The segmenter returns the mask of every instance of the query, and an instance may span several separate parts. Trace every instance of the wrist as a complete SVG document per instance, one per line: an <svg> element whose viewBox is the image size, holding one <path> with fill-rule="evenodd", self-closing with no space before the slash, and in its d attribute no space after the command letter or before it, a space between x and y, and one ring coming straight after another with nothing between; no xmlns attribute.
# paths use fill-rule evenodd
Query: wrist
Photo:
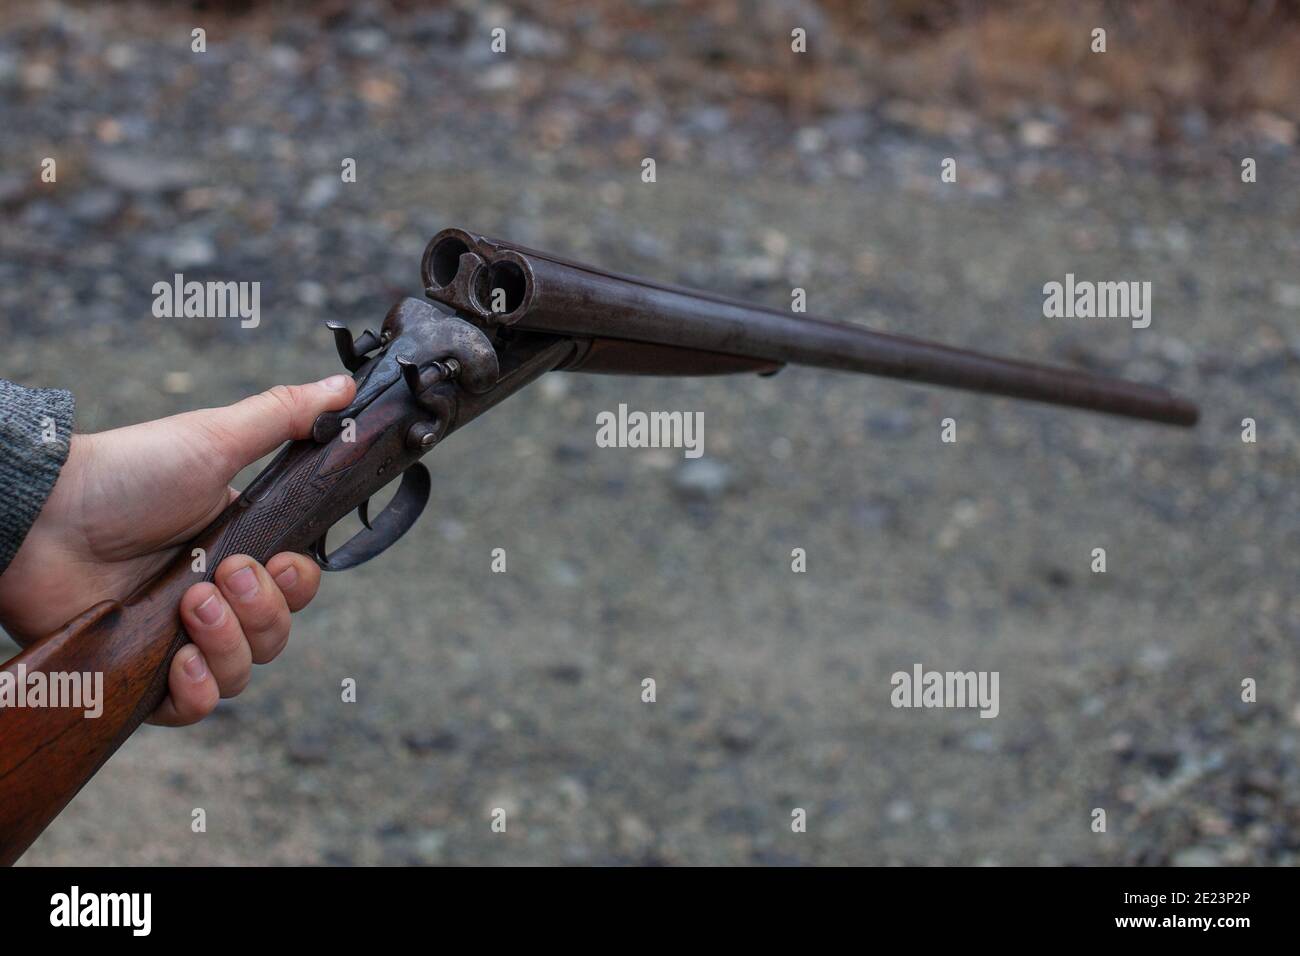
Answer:
<svg viewBox="0 0 1300 956"><path fill-rule="evenodd" d="M70 392L57 389L29 389L0 380L0 487L6 490L0 498L0 575L9 566L52 492L69 453L75 402Z"/></svg>

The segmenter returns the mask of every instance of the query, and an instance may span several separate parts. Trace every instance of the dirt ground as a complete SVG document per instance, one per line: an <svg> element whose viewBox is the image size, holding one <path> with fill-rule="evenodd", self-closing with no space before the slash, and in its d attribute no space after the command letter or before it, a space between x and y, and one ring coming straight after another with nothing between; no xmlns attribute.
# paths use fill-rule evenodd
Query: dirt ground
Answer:
<svg viewBox="0 0 1300 956"><path fill-rule="evenodd" d="M1285 126L1252 144L1260 181L1241 183L1238 154L1211 137L1195 166L1043 143L1041 127L988 127L954 140L888 121L891 106L804 117L744 108L744 96L662 109L652 67L633 89L576 78L579 38L516 12L522 57L498 64L478 48L487 23L456 6L418 14L367 7L326 27L299 8L211 32L209 60L194 59L185 12L144 20L61 6L59 23L14 23L0 36L5 216L0 273L0 376L76 391L78 429L90 431L237 399L274 383L315 380L338 365L322 321L375 326L398 296L419 293L419 252L436 229L457 224L616 268L787 307L792 285L808 288L810 312L1026 358L1097 369L1170 386L1200 402L1203 421L1190 432L876 379L792 367L777 375L695 381L553 375L439 446L430 458L435 494L417 528L374 563L328 578L283 655L207 722L184 731L142 728L30 850L26 864L786 863L797 864L1294 864L1300 847L1300 700L1297 696L1300 547L1300 190ZM263 325L151 316L152 284L172 275L262 281ZM676 451L596 448L595 415L619 406L704 412L706 457L689 463ZM1152 282L1153 324L1043 318L1042 285L1065 276ZM889 676L913 667L1000 672L1001 714L894 709ZM58 184L31 183L43 155L60 156ZM659 156L658 182L640 182L640 156ZM340 156L358 158L358 182L339 183ZM511 101L511 87L537 88L534 110ZM958 183L938 180L946 156L958 158ZM507 573L489 572L492 548L507 549ZM339 701L345 677L357 679L358 703ZM807 573L791 573L791 549L806 549ZM940 442L942 419L957 420L957 443ZM791 809L807 810L807 833L791 832ZM193 808L206 809L207 833L190 832ZM1089 570L1095 547L1107 549L1107 573ZM1241 702L1242 679L1258 681L1258 701ZM1257 421L1258 442L1242 443L1244 417ZM1107 810L1107 832L1091 830L1093 808ZM491 831L492 809L506 810L507 832ZM656 680L657 702L640 701L645 677Z"/></svg>

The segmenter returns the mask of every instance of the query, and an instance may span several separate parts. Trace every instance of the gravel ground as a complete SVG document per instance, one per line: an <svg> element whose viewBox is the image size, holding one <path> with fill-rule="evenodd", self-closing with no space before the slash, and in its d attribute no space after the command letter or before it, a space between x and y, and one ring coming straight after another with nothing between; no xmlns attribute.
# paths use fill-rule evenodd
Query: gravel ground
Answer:
<svg viewBox="0 0 1300 956"><path fill-rule="evenodd" d="M1300 852L1300 714L1295 647L1300 635L1300 387L1300 191L1286 134L1258 142L1260 182L1243 186L1232 151L1209 144L1195 169L983 129L955 141L853 111L808 120L733 98L666 104L673 84L648 33L637 68L602 85L577 72L581 39L516 14L517 53L501 61L485 50L492 17L455 7L389 15L373 6L323 21L296 7L214 22L206 55L191 54L184 9L50 7L9 18L0 37L1 178L0 376L74 389L85 432L236 399L276 382L313 380L337 366L323 320L375 326L397 296L419 293L419 252L436 229L456 224L645 275L787 306L792 285L808 288L810 312L1019 356L1104 370L1174 387L1202 403L1202 425L1188 432L816 370L702 381L552 376L436 449L434 500L415 530L374 563L329 579L282 657L212 719L188 731L141 729L27 854L27 864L567 863L1284 864ZM689 463L677 451L596 449L595 415L618 404L704 412L707 456ZM1152 281L1153 325L1042 318L1042 285L1065 275ZM151 286L178 270L189 278L261 281L263 322L154 319ZM891 708L891 673L926 668L1001 672L1001 714ZM58 183L35 179L42 156L58 157ZM939 183L939 160L958 157L959 183ZM658 183L639 181L641 156L658 158ZM338 701L343 677L359 681L358 704ZM1107 548L1108 574L1090 573L1092 548ZM341 157L357 159L358 182L339 182ZM491 550L508 551L508 573L489 574ZM808 573L790 573L793 547L807 549ZM1239 701L1244 677L1259 681L1258 703ZM192 808L207 810L208 833L190 833ZM958 421L957 444L939 442L944 417ZM1259 442L1240 441L1245 416L1258 420ZM1108 810L1107 833L1089 830L1094 807ZM793 807L808 811L807 833L790 831ZM656 679L657 702L640 702L643 678ZM507 810L506 834L489 829L495 807Z"/></svg>

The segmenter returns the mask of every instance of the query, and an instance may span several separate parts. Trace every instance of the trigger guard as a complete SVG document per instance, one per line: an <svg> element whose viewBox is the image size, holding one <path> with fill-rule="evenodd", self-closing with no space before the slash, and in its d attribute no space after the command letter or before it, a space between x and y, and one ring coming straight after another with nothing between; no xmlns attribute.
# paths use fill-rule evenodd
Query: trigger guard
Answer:
<svg viewBox="0 0 1300 956"><path fill-rule="evenodd" d="M328 531L314 545L312 555L323 571L340 571L354 567L378 555L392 545L413 526L425 507L431 492L431 477L427 467L417 462L408 467L402 474L397 492L382 511L371 519L371 529L360 531L332 553L326 554L326 538Z"/></svg>

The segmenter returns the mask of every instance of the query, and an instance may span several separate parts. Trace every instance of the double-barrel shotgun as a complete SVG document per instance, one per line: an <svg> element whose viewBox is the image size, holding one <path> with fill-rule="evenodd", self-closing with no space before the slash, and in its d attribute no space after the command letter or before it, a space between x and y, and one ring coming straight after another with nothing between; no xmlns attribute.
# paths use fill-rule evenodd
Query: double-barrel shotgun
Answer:
<svg viewBox="0 0 1300 956"><path fill-rule="evenodd" d="M406 297L389 311L379 331L354 336L340 324L330 323L341 360L358 382L350 407L318 417L309 438L288 443L228 508L178 554L162 572L131 594L92 606L3 665L4 674L103 673L104 703L101 716L91 718L77 708L0 708L0 863L13 863L164 698L171 656L188 640L177 612L182 592L213 574L191 570L192 548L204 548L210 570L231 554L246 554L261 562L286 549L311 553L326 571L348 569L383 552L414 524L431 494L430 474L418 459L450 434L550 371L659 375L770 374L790 363L883 376L1043 402L1180 426L1196 423L1197 406L1161 388L969 351L844 323L789 314L715 295L621 275L459 229L445 229L428 243L421 266L427 301ZM337 549L326 548L326 531L355 508L365 527ZM372 495L396 478L399 487L386 507L372 517L366 506Z"/></svg>

